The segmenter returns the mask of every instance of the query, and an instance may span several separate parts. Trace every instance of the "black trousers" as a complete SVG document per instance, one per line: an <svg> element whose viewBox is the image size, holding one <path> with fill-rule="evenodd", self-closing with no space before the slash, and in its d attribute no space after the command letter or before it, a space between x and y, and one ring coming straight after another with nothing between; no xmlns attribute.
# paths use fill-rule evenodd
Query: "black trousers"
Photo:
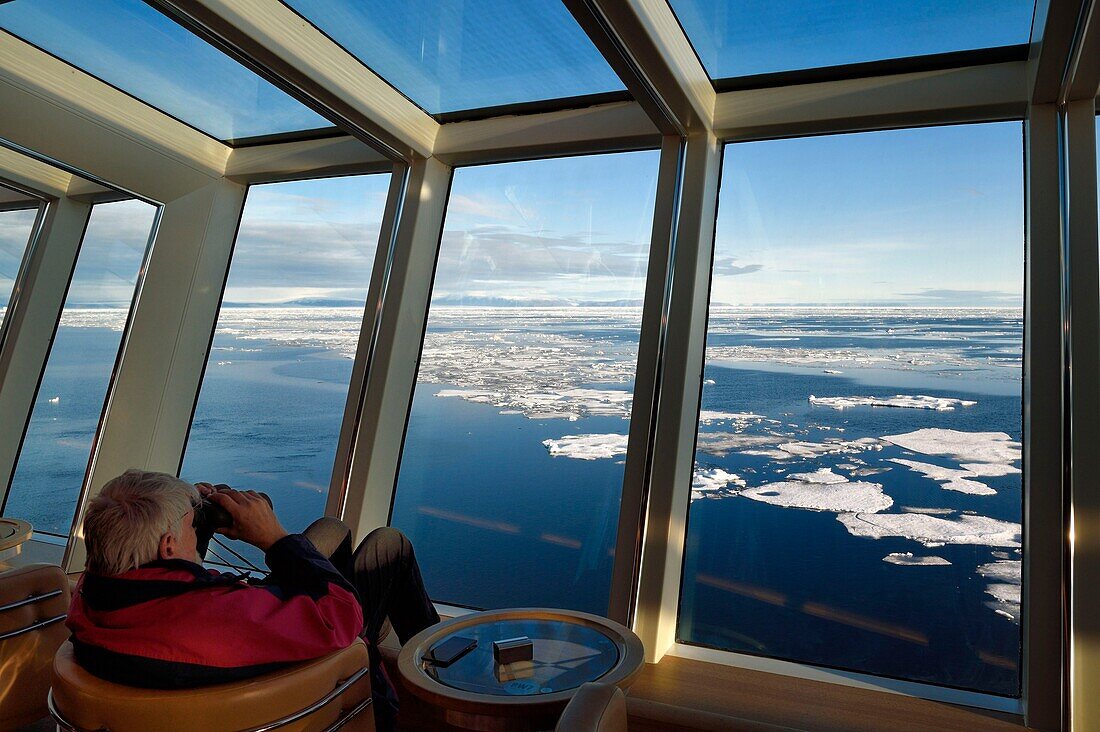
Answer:
<svg viewBox="0 0 1100 732"><path fill-rule="evenodd" d="M387 618L403 644L423 629L441 621L426 592L411 542L397 529L382 527L369 533L352 553L352 532L341 520L325 517L313 522L303 533L321 553L330 559L336 569L349 580L358 592L363 609L365 625L364 637L375 647Z"/></svg>
<svg viewBox="0 0 1100 732"><path fill-rule="evenodd" d="M352 531L341 521L327 516L312 523L303 533L314 545L357 590L363 610L365 625L363 636L368 640L374 701L372 707L378 732L391 732L396 729L396 717L399 706L397 695L383 669L377 644L388 619L403 644L423 629L440 622L440 618L426 592L411 542L404 534L394 528L382 527L371 532L352 553Z"/></svg>

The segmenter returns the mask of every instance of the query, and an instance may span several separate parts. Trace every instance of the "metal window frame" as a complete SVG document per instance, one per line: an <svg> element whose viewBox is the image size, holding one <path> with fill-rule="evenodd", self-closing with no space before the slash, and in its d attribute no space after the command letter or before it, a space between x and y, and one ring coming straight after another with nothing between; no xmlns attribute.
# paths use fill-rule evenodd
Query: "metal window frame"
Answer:
<svg viewBox="0 0 1100 732"><path fill-rule="evenodd" d="M265 23L263 10L279 0L154 0L194 29L206 23L236 57L248 57L249 65L370 143L415 171L435 165L435 173L417 172L405 192L386 204L393 224L390 282L376 300L375 345L356 355L363 383L354 417L347 408L344 427L354 433L347 448L343 514L360 534L388 513L395 481L376 477L395 467L394 447L376 432L379 421L397 428L396 415L412 396L395 372L408 365L407 329L419 346L416 309L427 302L414 279L437 252L443 213L438 203L442 167L646 146L668 134L711 143L966 122L1026 118L1029 247L1045 254L1028 259L1032 308L1042 300L1037 322L1061 322L1062 257L1061 204L1051 190L1067 195L1081 188L1081 171L1059 186L1060 150L1080 150L1080 138L1066 149L1058 136L1057 106L1096 92L1094 53L1100 34L1091 22L1092 0L1038 0L1030 59L968 67L716 93L665 0L563 0L638 100L541 114L439 124L400 99L366 97L364 85L344 84L293 49L294 34ZM50 81L48 60L36 57L24 73L11 65L18 51L0 37L0 94L10 107L29 109L9 130L18 141L166 202L230 171L234 160L251 160L234 180L250 182L291 174L301 178L340 166L336 156L279 161L283 150L338 150L349 138L291 142L230 150L166 123L155 141L140 127L150 116L115 99L94 108L107 124L89 124L88 104ZM1066 589L1061 572L1051 573L1051 562L1061 562L1061 491L1049 490L1028 508L1028 536L1024 703L1027 722L1041 729L1055 729L1064 717L1060 702L1084 693L1062 678L1062 604L1050 588ZM612 590L633 598L634 624L654 661L672 644L660 631L662 597L679 590L660 566L680 551L670 515L656 516L690 480L690 467L672 481L650 478L637 505L626 507L644 517L632 589L617 575ZM1062 361L1038 346L1056 336L1033 329L1024 356L1031 359L1031 401L1043 409L1030 415L1033 448L1043 424L1043 446L1027 461L1033 482L1038 458L1047 459L1041 473L1059 486L1064 455L1047 448L1061 444L1061 418L1087 426L1085 410L1054 409L1049 399L1062 394ZM697 160L678 185L660 194L656 210L692 233L677 238L677 258L698 265L706 228L685 219L685 206L702 215L717 190ZM691 360L690 341L671 339L665 346L659 396L648 418L671 432L692 387L681 380ZM701 284L686 265L677 269L668 303L647 302L643 318L667 317L685 331L705 327L706 313L691 309ZM36 128L30 117L44 115L49 97L65 123L52 136ZM359 63L320 47L332 70ZM689 451L670 436L659 444L669 446L673 463ZM136 166L110 159L121 150L133 150ZM379 164L379 157L354 153L351 164ZM106 142L99 145L72 146L71 138ZM630 530L622 529L616 540L625 551ZM78 88L98 94L103 90L82 80ZM628 454L628 471L641 458ZM1077 309L1077 334L1084 329Z"/></svg>

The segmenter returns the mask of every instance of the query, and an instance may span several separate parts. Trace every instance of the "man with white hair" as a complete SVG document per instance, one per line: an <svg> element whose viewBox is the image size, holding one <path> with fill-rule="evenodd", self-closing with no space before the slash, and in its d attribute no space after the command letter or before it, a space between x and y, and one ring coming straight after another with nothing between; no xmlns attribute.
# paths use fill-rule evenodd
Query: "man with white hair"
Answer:
<svg viewBox="0 0 1100 732"><path fill-rule="evenodd" d="M67 623L73 633L75 660L97 676L123 684L157 688L183 688L226 682L262 674L287 664L319 657L344 647L360 636L367 639L374 662L376 693L395 699L373 647L387 615L402 642L440 619L428 597L408 539L394 528L375 529L352 554L350 530L336 519L320 519L302 534L289 534L279 522L268 502L254 491L237 491L204 483L195 486L168 474L131 470L108 482L90 503L83 523L87 554L86 570L76 590ZM249 583L241 576L205 569L201 564L206 539L196 534L195 511L205 499L217 504L232 517L232 526L217 529L227 537L242 540L263 551L271 574L260 583ZM388 716L380 703L376 715Z"/></svg>

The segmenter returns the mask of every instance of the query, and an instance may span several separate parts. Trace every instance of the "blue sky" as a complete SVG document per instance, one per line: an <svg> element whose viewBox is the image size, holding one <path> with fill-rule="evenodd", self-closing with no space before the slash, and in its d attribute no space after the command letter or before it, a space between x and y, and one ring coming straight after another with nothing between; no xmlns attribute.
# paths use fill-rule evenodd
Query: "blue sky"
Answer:
<svg viewBox="0 0 1100 732"><path fill-rule="evenodd" d="M36 210L19 210L15 211L0 211L0 308L4 308L8 303L24 254L36 216Z"/></svg>
<svg viewBox="0 0 1100 732"><path fill-rule="evenodd" d="M900 130L726 145L716 235L712 301L721 304L819 304L961 306L1020 306L1024 276L1022 124L1012 122ZM641 302L647 270L658 161L656 150L458 168L454 174L432 298L437 304ZM362 301L369 282L390 175L380 174L251 186L249 191L225 296L227 302L276 304L307 298ZM96 205L70 302L128 304L153 215L153 207L139 202ZM0 238L15 241L20 235L13 214L0 214ZM26 239L2 247L11 261L0 273L17 266Z"/></svg>
<svg viewBox="0 0 1100 732"><path fill-rule="evenodd" d="M897 304L937 306L1019 306L1022 301L1024 249L1022 123L1010 122L887 131L735 144L726 146L717 227L712 302L742 304Z"/></svg>
<svg viewBox="0 0 1100 732"><path fill-rule="evenodd" d="M389 182L389 173L258 185L249 188L224 299L228 303L278 303L303 299L353 300L364 303L371 274Z"/></svg>
<svg viewBox="0 0 1100 732"><path fill-rule="evenodd" d="M723 78L1028 43L1035 0L671 0L671 5L711 78Z"/></svg>

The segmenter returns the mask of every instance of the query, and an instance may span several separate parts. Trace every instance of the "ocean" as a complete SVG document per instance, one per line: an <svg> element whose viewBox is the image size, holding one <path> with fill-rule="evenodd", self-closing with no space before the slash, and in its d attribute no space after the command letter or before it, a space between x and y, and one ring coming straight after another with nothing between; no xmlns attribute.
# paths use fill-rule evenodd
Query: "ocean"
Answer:
<svg viewBox="0 0 1100 732"><path fill-rule="evenodd" d="M711 313L695 469L690 504L677 637L681 642L1012 696L1019 695L1021 515L1021 312L1007 309L825 308L756 309L714 306ZM551 605L603 613L607 606L640 314L637 308L469 308L433 307L405 442L391 523L412 537L429 591L437 601L474 607ZM182 476L268 492L289 530L300 530L323 511L362 310L354 308L224 308L183 463ZM41 389L6 513L26 518L45 531L66 534L119 337L101 310L61 326L56 349Z"/></svg>

